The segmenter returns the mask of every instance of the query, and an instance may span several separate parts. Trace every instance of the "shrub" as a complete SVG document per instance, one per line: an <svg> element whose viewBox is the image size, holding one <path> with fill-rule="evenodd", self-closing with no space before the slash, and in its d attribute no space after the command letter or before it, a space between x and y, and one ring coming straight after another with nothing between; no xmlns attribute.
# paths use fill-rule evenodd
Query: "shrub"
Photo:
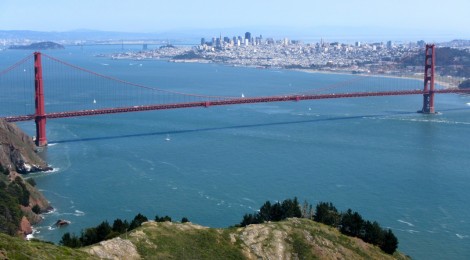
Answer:
<svg viewBox="0 0 470 260"><path fill-rule="evenodd" d="M40 209L39 205L35 204L37 205L35 205L32 207L32 211L36 214L40 214L41 212L41 207Z"/></svg>
<svg viewBox="0 0 470 260"><path fill-rule="evenodd" d="M36 186L36 183L34 179L30 178L29 177L26 181L32 186L34 186L32 187Z"/></svg>

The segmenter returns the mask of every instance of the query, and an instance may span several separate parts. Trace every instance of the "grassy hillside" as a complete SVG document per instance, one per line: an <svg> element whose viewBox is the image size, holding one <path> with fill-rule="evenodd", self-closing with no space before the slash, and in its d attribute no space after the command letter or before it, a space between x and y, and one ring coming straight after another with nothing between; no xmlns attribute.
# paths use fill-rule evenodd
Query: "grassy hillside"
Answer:
<svg viewBox="0 0 470 260"><path fill-rule="evenodd" d="M0 233L0 259L99 259L86 253L81 251L72 249L67 247L62 247L54 245L47 243L36 241L26 241L20 238L16 237L12 237L5 234Z"/></svg>
<svg viewBox="0 0 470 260"><path fill-rule="evenodd" d="M396 251L394 255L385 254L377 247L366 243L359 239L345 236L333 228L310 220L293 218L283 221L252 225L242 228L233 228L217 229L204 227L190 223L152 222L146 222L140 227L120 237L105 241L95 245L79 249L73 249L37 241L26 241L21 239L0 234L0 259L165 259L410 259Z"/></svg>
<svg viewBox="0 0 470 260"><path fill-rule="evenodd" d="M397 251L394 255L387 255L377 247L366 243L359 239L345 236L335 229L325 225L305 219L298 219L294 218L283 221L252 225L242 228L236 228L214 229L188 223L154 222L146 222L140 227L126 235L83 249L100 257L123 257L115 248L123 248L122 242L127 239L132 243L131 248L127 248L121 252L136 252L128 259L136 259L140 257L144 259L258 259L371 259L410 259Z"/></svg>

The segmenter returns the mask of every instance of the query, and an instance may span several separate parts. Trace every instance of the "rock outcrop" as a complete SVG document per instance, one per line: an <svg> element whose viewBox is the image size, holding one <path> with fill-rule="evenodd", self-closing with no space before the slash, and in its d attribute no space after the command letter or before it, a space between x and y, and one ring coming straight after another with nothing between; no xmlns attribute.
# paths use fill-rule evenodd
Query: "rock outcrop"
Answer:
<svg viewBox="0 0 470 260"><path fill-rule="evenodd" d="M6 173L13 171L23 174L34 172L51 170L52 168L47 165L36 153L36 148L31 138L19 129L16 125L8 123L3 119L0 119L0 171Z"/></svg>

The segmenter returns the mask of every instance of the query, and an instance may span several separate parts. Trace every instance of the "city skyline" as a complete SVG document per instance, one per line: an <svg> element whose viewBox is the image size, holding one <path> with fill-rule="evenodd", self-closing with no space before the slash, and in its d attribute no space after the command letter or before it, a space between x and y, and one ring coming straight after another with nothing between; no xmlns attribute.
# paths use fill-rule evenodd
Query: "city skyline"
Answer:
<svg viewBox="0 0 470 260"><path fill-rule="evenodd" d="M210 33L223 30L229 33L240 30L266 34L282 34L290 33L292 37L309 33L313 36L344 37L358 35L357 39L373 36L394 38L399 37L403 38L412 37L433 40L457 38L470 38L470 29L466 26L470 21L466 13L470 6L470 2L462 0L448 0L445 5L432 4L428 1L409 1L401 0L390 2L364 0L360 4L353 1L318 2L293 0L288 3L277 1L251 1L243 0L228 2L209 0L204 3L184 0L160 3L148 0L128 1L115 1L105 0L97 1L85 0L79 1L73 0L64 5L63 1L53 0L45 2L26 0L17 1L5 0L0 3L0 30L70 31L87 29L109 31L158 33L166 33L171 32L190 33L198 30Z"/></svg>

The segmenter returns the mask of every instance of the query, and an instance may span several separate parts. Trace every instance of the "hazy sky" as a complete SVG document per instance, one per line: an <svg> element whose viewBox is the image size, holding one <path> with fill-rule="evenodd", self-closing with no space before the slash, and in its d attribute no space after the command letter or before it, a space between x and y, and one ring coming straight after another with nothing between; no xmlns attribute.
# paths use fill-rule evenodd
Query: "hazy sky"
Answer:
<svg viewBox="0 0 470 260"><path fill-rule="evenodd" d="M48 0L0 0L0 30L24 30L63 31L79 29L90 29L135 32L162 32L172 30L193 29L246 28L254 27L258 28L283 26L289 28L310 28L326 26L377 28L388 28L421 30L430 31L432 27L441 32L449 31L470 39L470 0L448 0L444 1L428 0L310 0L156 0Z"/></svg>

